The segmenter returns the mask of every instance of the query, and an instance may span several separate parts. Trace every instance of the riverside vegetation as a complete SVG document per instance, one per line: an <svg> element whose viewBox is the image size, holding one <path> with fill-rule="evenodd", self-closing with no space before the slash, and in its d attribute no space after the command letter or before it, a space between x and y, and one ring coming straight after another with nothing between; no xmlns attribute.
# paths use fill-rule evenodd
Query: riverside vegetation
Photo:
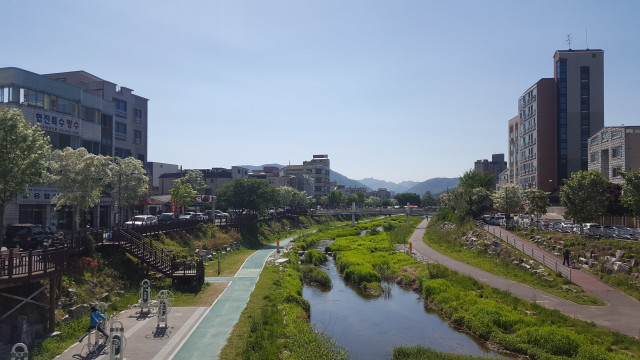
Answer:
<svg viewBox="0 0 640 360"><path fill-rule="evenodd" d="M496 348L537 359L633 359L640 357L640 340L598 327L593 324L566 316L558 311L545 308L534 303L521 300L506 292L491 288L471 278L449 270L438 264L420 263L403 253L395 252L389 238L379 234L358 236L358 229L345 229L334 229L335 241L327 248L334 253L339 270L348 281L362 288L373 296L379 293L379 280L395 278L398 283L415 289L423 295L427 306L437 311L455 327L472 334ZM394 359L422 358L414 353L433 352L429 349L414 349L395 352ZM444 234L433 234L438 225L434 222L427 228L426 239L436 236L456 237L455 231ZM313 235L318 238L329 238L319 232ZM301 241L308 248L310 242Z"/></svg>
<svg viewBox="0 0 640 360"><path fill-rule="evenodd" d="M78 304L106 301L110 313L117 312L137 303L140 282L145 278L149 278L149 269L144 268L136 259L123 252L104 253L90 247L84 255L71 261L69 273L62 277L61 291L62 295L56 315L56 328L61 334L38 342L30 351L33 359L53 359L77 341L78 336L84 333L87 325L85 316L76 320L65 318L67 310ZM234 243L241 243L241 250L222 254L221 275L234 274L253 250L273 241L280 236L298 233L325 223L337 222L337 218L331 217L315 218L303 216L294 219L268 220L259 222L257 226L245 229L241 232L223 229L206 224L194 230L174 232L152 238L144 239L179 259L191 259L196 249L209 249L214 251L225 248ZM219 284L205 284L200 287L182 288L172 288L170 279L152 276L152 289L170 289L175 295L174 306L210 306L223 289ZM217 261L206 263L206 276L214 276L217 269ZM111 296L107 298L103 297L107 292ZM4 359L4 355L0 354L0 359Z"/></svg>

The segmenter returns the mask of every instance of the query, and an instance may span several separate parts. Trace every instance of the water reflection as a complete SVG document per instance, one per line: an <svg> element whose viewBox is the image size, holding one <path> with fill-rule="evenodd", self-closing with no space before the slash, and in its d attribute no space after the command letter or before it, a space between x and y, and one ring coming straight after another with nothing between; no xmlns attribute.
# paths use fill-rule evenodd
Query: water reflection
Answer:
<svg viewBox="0 0 640 360"><path fill-rule="evenodd" d="M384 295L377 298L369 298L359 295L356 290L345 284L337 271L332 258L322 269L328 273L334 285L330 291L324 291L312 287L304 286L303 295L311 304L311 321L316 324L317 329L331 335L338 343L347 348L352 359L390 359L394 346L427 346L439 351L449 352L494 358L506 358L498 353L483 347L467 335L454 330L436 314L429 313L425 310L423 301L418 294L400 287L394 283L383 283Z"/></svg>

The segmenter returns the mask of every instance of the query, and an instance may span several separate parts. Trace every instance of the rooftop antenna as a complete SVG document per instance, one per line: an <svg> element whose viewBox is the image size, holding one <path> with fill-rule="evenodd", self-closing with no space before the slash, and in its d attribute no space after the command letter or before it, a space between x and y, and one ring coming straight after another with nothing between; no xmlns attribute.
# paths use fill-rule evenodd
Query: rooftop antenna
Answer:
<svg viewBox="0 0 640 360"><path fill-rule="evenodd" d="M571 50L571 46L572 38L571 34L568 34L567 37L566 41L568 45L569 50Z"/></svg>
<svg viewBox="0 0 640 360"><path fill-rule="evenodd" d="M585 28L585 35L586 49L589 50L588 41L588 30L589 29Z"/></svg>

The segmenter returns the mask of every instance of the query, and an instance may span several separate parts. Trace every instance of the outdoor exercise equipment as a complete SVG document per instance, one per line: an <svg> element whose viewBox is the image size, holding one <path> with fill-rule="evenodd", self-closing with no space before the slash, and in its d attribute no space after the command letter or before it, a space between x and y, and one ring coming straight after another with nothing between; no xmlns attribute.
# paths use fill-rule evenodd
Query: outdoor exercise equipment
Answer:
<svg viewBox="0 0 640 360"><path fill-rule="evenodd" d="M23 343L17 343L12 347L10 355L12 357L9 359L14 360L28 360L29 358L29 354L27 346Z"/></svg>
<svg viewBox="0 0 640 360"><path fill-rule="evenodd" d="M158 308L157 319L158 317L157 327L160 327L162 322L164 327L168 327L168 315L171 309L172 305L174 301L174 297L171 291L167 290L162 290L158 292L157 297Z"/></svg>
<svg viewBox="0 0 640 360"><path fill-rule="evenodd" d="M149 312L150 311L151 291L150 285L150 281L146 279L144 279L141 283L140 296L139 301L139 305L141 309L141 313L142 311L143 313L145 306Z"/></svg>
<svg viewBox="0 0 640 360"><path fill-rule="evenodd" d="M124 359L124 350L126 346L126 339L124 335L124 330L123 323L118 320L111 320L110 331L110 340L109 342L110 346L110 350L109 352L110 356L110 360L119 360Z"/></svg>

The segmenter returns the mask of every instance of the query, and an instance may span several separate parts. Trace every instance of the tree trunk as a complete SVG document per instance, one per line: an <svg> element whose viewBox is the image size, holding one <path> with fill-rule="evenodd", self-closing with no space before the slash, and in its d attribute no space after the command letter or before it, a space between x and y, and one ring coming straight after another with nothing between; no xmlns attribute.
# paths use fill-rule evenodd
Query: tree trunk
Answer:
<svg viewBox="0 0 640 360"><path fill-rule="evenodd" d="M1 248L4 242L4 215L6 203L0 203L0 248Z"/></svg>

